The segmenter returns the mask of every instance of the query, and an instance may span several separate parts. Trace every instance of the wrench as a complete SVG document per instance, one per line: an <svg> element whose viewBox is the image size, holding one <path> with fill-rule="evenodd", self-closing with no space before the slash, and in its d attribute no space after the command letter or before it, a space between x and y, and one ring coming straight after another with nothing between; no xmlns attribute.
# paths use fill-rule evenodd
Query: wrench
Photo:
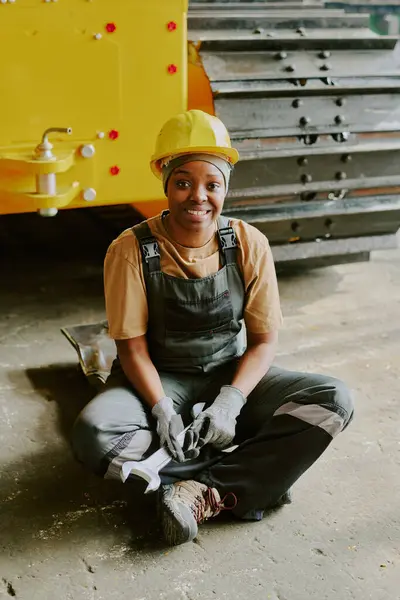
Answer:
<svg viewBox="0 0 400 600"><path fill-rule="evenodd" d="M122 465L121 474L121 478L124 483L127 480L130 474L138 476L148 482L145 494L154 492L160 487L161 483L159 475L159 471L168 464L172 460L171 456L165 448L160 448L149 457L142 461L127 461ZM192 407L191 413L194 420L204 408L205 403L198 403ZM177 437L178 443L182 446L184 442L186 432L190 426L189 424Z"/></svg>
<svg viewBox="0 0 400 600"><path fill-rule="evenodd" d="M125 482L131 474L139 477L147 481L148 485L144 493L146 494L157 491L161 484L161 480L158 472L164 467L173 459L165 448L160 448L149 457L142 461L127 461L122 465L121 474L122 481ZM181 446L184 442L185 434L189 427L188 427L177 436L177 440Z"/></svg>
<svg viewBox="0 0 400 600"><path fill-rule="evenodd" d="M128 461L123 464L121 470L121 478L124 484L130 475L135 475L145 480L148 484L144 493L147 494L157 491L162 483L159 475L159 471L172 461L172 457L165 448L160 448L149 457L141 461ZM192 417L195 418L203 409L206 403L198 403L192 407ZM177 435L177 442L182 446L184 442L186 432L190 427L190 425ZM239 445L234 445L223 450L224 453L229 453L236 449Z"/></svg>

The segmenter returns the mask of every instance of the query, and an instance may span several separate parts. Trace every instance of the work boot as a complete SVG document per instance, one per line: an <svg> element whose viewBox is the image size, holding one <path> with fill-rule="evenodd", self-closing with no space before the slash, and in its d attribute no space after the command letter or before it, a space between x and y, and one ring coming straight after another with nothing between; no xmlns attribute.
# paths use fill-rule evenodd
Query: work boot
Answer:
<svg viewBox="0 0 400 600"><path fill-rule="evenodd" d="M216 489L193 480L181 481L174 484L162 486L160 501L160 513L163 532L165 540L171 545L177 545L191 541L197 536L198 530L198 525L202 523L206 520L217 515L223 510L229 508L224 506L224 500L221 501L220 495ZM235 505L236 503L236 497L232 494Z"/></svg>

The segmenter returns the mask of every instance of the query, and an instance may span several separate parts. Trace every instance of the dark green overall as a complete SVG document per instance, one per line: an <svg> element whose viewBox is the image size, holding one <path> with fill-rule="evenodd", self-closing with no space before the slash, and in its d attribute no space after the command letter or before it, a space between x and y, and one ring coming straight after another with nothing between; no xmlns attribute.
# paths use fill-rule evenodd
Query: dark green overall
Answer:
<svg viewBox="0 0 400 600"><path fill-rule="evenodd" d="M149 314L147 338L151 357L158 370L179 372L208 372L242 355L245 349L244 335L242 330L245 297L243 280L237 262L237 243L235 234L226 218L220 217L218 221L218 233L221 267L215 274L199 279L187 279L170 276L161 270L159 245L151 233L147 223L143 223L133 228L141 246Z"/></svg>
<svg viewBox="0 0 400 600"><path fill-rule="evenodd" d="M265 509L277 504L282 496L322 453L333 439L351 420L353 409L349 393L343 382L327 376L289 371L273 365L250 395L237 421L235 443L239 447L231 453L218 452L206 446L197 459L183 463L172 462L160 472L163 483L187 479L195 479L217 488L222 496L232 491L238 500L234 513L241 518L260 519ZM226 218L219 218L217 234L219 243L221 268L218 272L205 278L189 279L172 277L161 270L160 255L162 249L145 222L133 227L141 248L149 309L148 338L150 355L159 373L165 393L173 399L175 408L182 416L185 423L190 423L190 409L198 402L212 403L223 384L230 384L245 346L243 318L246 299L242 277L237 261L237 242L234 231ZM158 439L150 410L128 382L116 360L104 391L91 401L79 416L74 427L72 443L76 457L90 469L101 476L120 479L121 466L127 460L141 460L157 449Z"/></svg>

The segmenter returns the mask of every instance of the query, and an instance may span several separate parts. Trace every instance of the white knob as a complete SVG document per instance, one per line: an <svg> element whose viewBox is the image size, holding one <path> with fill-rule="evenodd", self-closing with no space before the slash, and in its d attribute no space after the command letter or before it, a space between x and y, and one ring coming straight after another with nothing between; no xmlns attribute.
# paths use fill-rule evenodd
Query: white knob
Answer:
<svg viewBox="0 0 400 600"><path fill-rule="evenodd" d="M97 138L102 139L105 137L105 133L103 131L99 131L98 133L97 131Z"/></svg>
<svg viewBox="0 0 400 600"><path fill-rule="evenodd" d="M39 215L43 217L53 217L58 214L58 209L54 207L49 207L51 208L42 208L38 210Z"/></svg>
<svg viewBox="0 0 400 600"><path fill-rule="evenodd" d="M95 189L93 188L85 188L87 189L83 190L83 199L86 201L90 202L95 200L97 195L97 193Z"/></svg>
<svg viewBox="0 0 400 600"><path fill-rule="evenodd" d="M95 153L95 147L91 144L86 144L81 147L80 152L83 158L92 158Z"/></svg>
<svg viewBox="0 0 400 600"><path fill-rule="evenodd" d="M102 35L101 33L97 33L93 35L94 39L98 40L102 39Z"/></svg>
<svg viewBox="0 0 400 600"><path fill-rule="evenodd" d="M7 2L7 0L0 0L0 1L2 4L6 4Z"/></svg>

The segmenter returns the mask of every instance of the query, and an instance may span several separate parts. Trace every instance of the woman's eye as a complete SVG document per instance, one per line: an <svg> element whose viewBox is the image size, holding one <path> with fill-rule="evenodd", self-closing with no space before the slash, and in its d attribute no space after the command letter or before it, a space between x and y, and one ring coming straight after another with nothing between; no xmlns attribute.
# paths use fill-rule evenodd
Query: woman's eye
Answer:
<svg viewBox="0 0 400 600"><path fill-rule="evenodd" d="M208 189L211 191L217 191L220 187L220 185L219 184L214 182L215 183L211 183L208 185Z"/></svg>
<svg viewBox="0 0 400 600"><path fill-rule="evenodd" d="M185 189L190 186L189 182L180 180L182 181L176 181L176 186L181 189Z"/></svg>

